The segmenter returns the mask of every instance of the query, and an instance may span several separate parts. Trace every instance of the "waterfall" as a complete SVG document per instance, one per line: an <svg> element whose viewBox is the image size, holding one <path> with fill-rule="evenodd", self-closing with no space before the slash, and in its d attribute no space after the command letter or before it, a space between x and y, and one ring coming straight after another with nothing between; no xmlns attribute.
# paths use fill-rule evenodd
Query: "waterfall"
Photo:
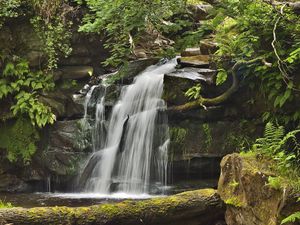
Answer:
<svg viewBox="0 0 300 225"><path fill-rule="evenodd" d="M167 121L167 117L163 112L166 107L165 103L161 98L163 90L163 80L164 74L173 71L176 65L176 60L172 60L162 65L151 66L135 78L133 84L123 87L118 101L113 107L108 125L107 134L103 135L103 130L97 125L97 121L104 121L103 114L99 113L104 111L104 96L96 107L96 123L94 127L98 127L93 134L94 139L101 140L101 146L93 142L94 148L94 152L86 165L82 176L86 176L84 187L84 192L93 192L107 194L114 192L121 192L137 194L150 193L152 186L160 187L166 184L167 174L168 152L169 139ZM107 137L104 145L103 137Z"/></svg>

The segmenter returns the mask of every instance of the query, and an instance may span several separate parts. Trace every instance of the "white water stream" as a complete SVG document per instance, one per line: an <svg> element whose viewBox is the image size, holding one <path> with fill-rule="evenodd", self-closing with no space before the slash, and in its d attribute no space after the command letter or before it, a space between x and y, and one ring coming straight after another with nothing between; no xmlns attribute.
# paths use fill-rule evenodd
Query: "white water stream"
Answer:
<svg viewBox="0 0 300 225"><path fill-rule="evenodd" d="M176 59L162 65L150 67L135 78L133 84L122 87L120 98L113 108L111 113L111 117L108 125L107 134L102 134L105 132L104 125L104 106L105 98L103 96L96 106L96 123L92 135L94 152L86 166L91 171L83 176L88 176L84 185L84 191L87 192L106 194L113 192L132 194L140 194L149 193L152 186L158 187L166 184L167 176L168 153L167 153L169 142L168 127L164 117L158 113L162 111L167 107L161 98L163 90L163 80L164 74L173 71L176 65ZM91 98L92 90L88 94L87 98Z"/></svg>

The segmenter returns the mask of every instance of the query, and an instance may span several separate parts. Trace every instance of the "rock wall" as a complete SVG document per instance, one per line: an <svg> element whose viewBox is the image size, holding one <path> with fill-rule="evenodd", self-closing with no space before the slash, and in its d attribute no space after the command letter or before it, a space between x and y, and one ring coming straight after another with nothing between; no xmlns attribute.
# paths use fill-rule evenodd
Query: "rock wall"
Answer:
<svg viewBox="0 0 300 225"><path fill-rule="evenodd" d="M78 28L78 18L74 18L74 23L71 44L73 50L70 56L66 58L61 56L58 64L58 68L54 70L54 78L56 86L54 91L49 93L43 93L39 100L52 108L53 113L56 115L57 121L53 126L48 126L40 130L40 140L37 151L29 165L25 165L20 161L11 164L5 157L6 152L4 148L0 150L0 191L16 192L33 191L44 191L48 190L49 186L57 190L70 190L74 177L78 172L79 162L88 156L89 149L89 137L84 136L84 132L79 124L84 112L82 102L76 102L73 98L73 94L81 89L91 79L91 74L98 75L105 74L100 62L107 58L107 52L104 48L100 38L94 35L88 35L77 32ZM46 56L43 50L43 44L33 29L28 18L18 18L7 22L5 26L1 28L0 37L0 49L3 51L9 51L13 48L14 54L28 59L31 69L41 69L45 64L46 60ZM1 101L0 106L0 120L10 118L6 123L12 122L12 116L9 109L10 107L9 103ZM5 123L1 122L0 127L5 126Z"/></svg>
<svg viewBox="0 0 300 225"><path fill-rule="evenodd" d="M245 88L241 85L240 90L231 96L229 100L220 104L211 107L199 106L198 108L186 111L169 111L169 118L171 141L170 152L176 173L177 170L183 176L185 170L185 176L201 179L204 178L218 178L220 171L219 163L224 155L237 151L240 151L242 147L250 147L252 142L263 133L263 127L261 116L266 106L262 101L260 96L252 96L250 90ZM193 100L188 98L185 94L192 86L201 85L201 96L208 98L212 98L218 96L226 91L231 86L232 80L230 77L222 86L216 86L215 81L217 72L214 64L208 55L201 55L201 47L198 49L188 49L181 54L189 57L182 57L179 61L178 68L172 73L165 75L164 82L164 98L170 109L174 106L182 105ZM214 49L209 49L205 51L210 53ZM251 104L248 99L255 99ZM182 168L188 168L183 171Z"/></svg>

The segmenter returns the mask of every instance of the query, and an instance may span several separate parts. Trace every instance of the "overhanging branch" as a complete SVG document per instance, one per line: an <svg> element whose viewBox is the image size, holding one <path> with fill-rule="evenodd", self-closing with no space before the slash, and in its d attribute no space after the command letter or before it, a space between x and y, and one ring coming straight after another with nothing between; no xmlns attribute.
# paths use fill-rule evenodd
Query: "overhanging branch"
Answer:
<svg viewBox="0 0 300 225"><path fill-rule="evenodd" d="M239 68L243 65L247 65L252 64L259 61L263 62L263 58L260 57L255 59L247 61L242 61L236 62L232 68L231 72L232 76L232 84L230 88L222 94L214 98L205 98L201 97L198 99L194 101L181 105L168 108L168 111L177 111L181 112L190 110L202 107L206 108L207 106L211 106L218 105L228 100L232 95L234 93L238 90L239 86L239 80L237 74Z"/></svg>

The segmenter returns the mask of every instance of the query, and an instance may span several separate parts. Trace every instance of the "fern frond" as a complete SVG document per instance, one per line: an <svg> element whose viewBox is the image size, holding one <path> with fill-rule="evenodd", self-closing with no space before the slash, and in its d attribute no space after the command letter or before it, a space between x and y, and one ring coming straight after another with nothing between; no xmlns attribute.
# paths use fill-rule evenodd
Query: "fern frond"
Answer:
<svg viewBox="0 0 300 225"><path fill-rule="evenodd" d="M290 223L296 222L296 221L300 220L300 212L297 212L293 214L282 220L281 224Z"/></svg>

